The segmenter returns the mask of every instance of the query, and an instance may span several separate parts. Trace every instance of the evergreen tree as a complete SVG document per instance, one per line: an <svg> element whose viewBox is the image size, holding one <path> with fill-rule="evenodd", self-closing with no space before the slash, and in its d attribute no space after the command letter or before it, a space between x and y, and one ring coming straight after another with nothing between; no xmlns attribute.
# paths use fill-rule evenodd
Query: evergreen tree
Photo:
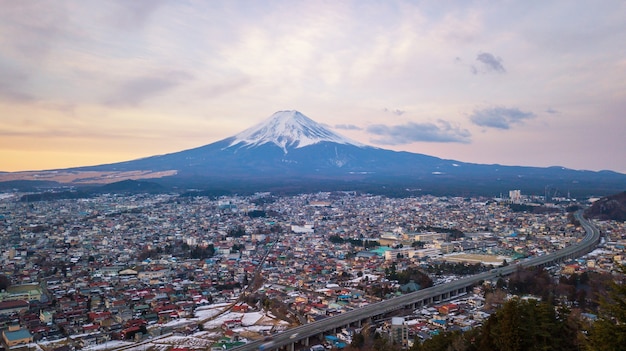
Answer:
<svg viewBox="0 0 626 351"><path fill-rule="evenodd" d="M350 345L351 346L355 348L359 349L363 347L365 343L365 338L363 334L359 333L353 336L352 341Z"/></svg>
<svg viewBox="0 0 626 351"><path fill-rule="evenodd" d="M486 330L497 350L506 351L522 351L522 338L523 334L521 330L522 322L521 316L519 312L519 300L515 299L508 302L494 315L489 319L493 318L495 322L490 330Z"/></svg>
<svg viewBox="0 0 626 351"><path fill-rule="evenodd" d="M380 336L377 332L374 337L374 342L372 348L375 351L395 351L397 348L389 342L387 338Z"/></svg>
<svg viewBox="0 0 626 351"><path fill-rule="evenodd" d="M11 280L8 276L1 274L0 275L0 291L2 291L6 289L10 286L11 286Z"/></svg>
<svg viewBox="0 0 626 351"><path fill-rule="evenodd" d="M411 350L412 351L442 351L451 350L453 345L457 339L461 339L461 335L460 332L443 332L427 340L422 343L416 342Z"/></svg>
<svg viewBox="0 0 626 351"><path fill-rule="evenodd" d="M626 284L624 284L624 277L622 274L620 281L611 281L609 289L606 296L602 297L599 302L600 304L598 315L598 319L592 326L585 346L587 350L600 351L625 350L626 346ZM626 274L626 267L621 267L621 272Z"/></svg>
<svg viewBox="0 0 626 351"><path fill-rule="evenodd" d="M474 351L483 350L483 348L479 348L476 341L480 334L480 328L476 328L463 333L459 331L445 332L435 335L433 337L422 342L416 339L414 344L410 351ZM495 348L491 348L484 348L484 350L492 350Z"/></svg>
<svg viewBox="0 0 626 351"><path fill-rule="evenodd" d="M553 305L546 302L539 302L535 300L521 300L516 298L507 302L493 315L486 322L478 339L477 345L479 350L519 351L534 350L573 350L577 348L577 330L571 327L568 311L561 310L558 316Z"/></svg>

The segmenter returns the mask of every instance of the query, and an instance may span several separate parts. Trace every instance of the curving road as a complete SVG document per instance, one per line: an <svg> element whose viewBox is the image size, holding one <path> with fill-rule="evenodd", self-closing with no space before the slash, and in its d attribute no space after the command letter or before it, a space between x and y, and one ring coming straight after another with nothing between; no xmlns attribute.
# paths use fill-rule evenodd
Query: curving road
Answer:
<svg viewBox="0 0 626 351"><path fill-rule="evenodd" d="M452 282L435 286L380 302L367 305L361 308L345 312L341 314L308 324L296 327L275 335L271 341L254 341L231 350L243 351L260 349L265 350L280 348L306 338L321 334L328 331L376 316L385 314L409 306L418 302L425 301L451 293L455 294L477 284L482 281L496 278L500 275L509 275L520 267L541 266L549 265L564 260L579 257L592 251L600 241L600 234L598 229L582 217L581 211L575 213L575 217L581 224L587 233L578 243L553 253L524 260L518 263L496 269L483 273L459 279Z"/></svg>

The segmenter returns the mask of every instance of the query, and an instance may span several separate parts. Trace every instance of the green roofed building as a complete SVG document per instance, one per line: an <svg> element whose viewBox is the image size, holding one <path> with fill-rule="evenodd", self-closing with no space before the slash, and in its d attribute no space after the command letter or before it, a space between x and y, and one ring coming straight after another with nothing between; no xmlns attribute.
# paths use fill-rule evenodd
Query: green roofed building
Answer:
<svg viewBox="0 0 626 351"><path fill-rule="evenodd" d="M392 248L384 246L382 246L370 251L376 254L381 257L383 257L385 256L385 252L392 250Z"/></svg>

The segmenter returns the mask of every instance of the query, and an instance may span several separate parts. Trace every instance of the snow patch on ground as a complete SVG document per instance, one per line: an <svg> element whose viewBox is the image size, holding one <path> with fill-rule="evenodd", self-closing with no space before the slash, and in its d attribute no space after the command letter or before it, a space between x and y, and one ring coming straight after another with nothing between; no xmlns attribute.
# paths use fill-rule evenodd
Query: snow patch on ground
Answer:
<svg viewBox="0 0 626 351"><path fill-rule="evenodd" d="M245 313L243 316L242 321L242 325L245 326L252 326L256 324L264 315L260 312L253 312L249 313Z"/></svg>

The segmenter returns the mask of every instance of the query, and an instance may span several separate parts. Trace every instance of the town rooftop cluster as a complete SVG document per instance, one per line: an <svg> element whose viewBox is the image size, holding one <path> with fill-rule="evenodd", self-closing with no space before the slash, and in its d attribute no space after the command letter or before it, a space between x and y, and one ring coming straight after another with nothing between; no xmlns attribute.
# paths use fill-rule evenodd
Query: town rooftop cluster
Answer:
<svg viewBox="0 0 626 351"><path fill-rule="evenodd" d="M173 333L188 335L172 344L179 346L224 349L262 338L300 323L307 323L420 288L419 284L402 284L385 278L390 269L403 271L411 267L426 268L440 262L482 263L483 269L558 250L579 240L585 234L560 206L554 205L539 214L512 211L505 199L419 196L399 199L349 192L331 192L279 197L268 193L218 198L172 195L105 195L87 199L32 202L19 201L19 194L4 195L0 201L0 243L5 249L0 257L0 273L10 278L11 286L0 294L0 327L6 347L23 344L60 348L53 341L71 337L71 348L115 347L111 340L125 339L124 344L149 337L162 338ZM469 328L487 317L480 289L458 300L428 307L402 322L406 334L426 336L437 330L453 327ZM596 223L609 238L603 249L564 265L556 272L567 274L589 270L609 270L624 262L625 226L612 222ZM435 285L455 278L448 271L430 275ZM249 296L256 293L283 304L253 303ZM348 342L354 331L348 330L335 337Z"/></svg>

